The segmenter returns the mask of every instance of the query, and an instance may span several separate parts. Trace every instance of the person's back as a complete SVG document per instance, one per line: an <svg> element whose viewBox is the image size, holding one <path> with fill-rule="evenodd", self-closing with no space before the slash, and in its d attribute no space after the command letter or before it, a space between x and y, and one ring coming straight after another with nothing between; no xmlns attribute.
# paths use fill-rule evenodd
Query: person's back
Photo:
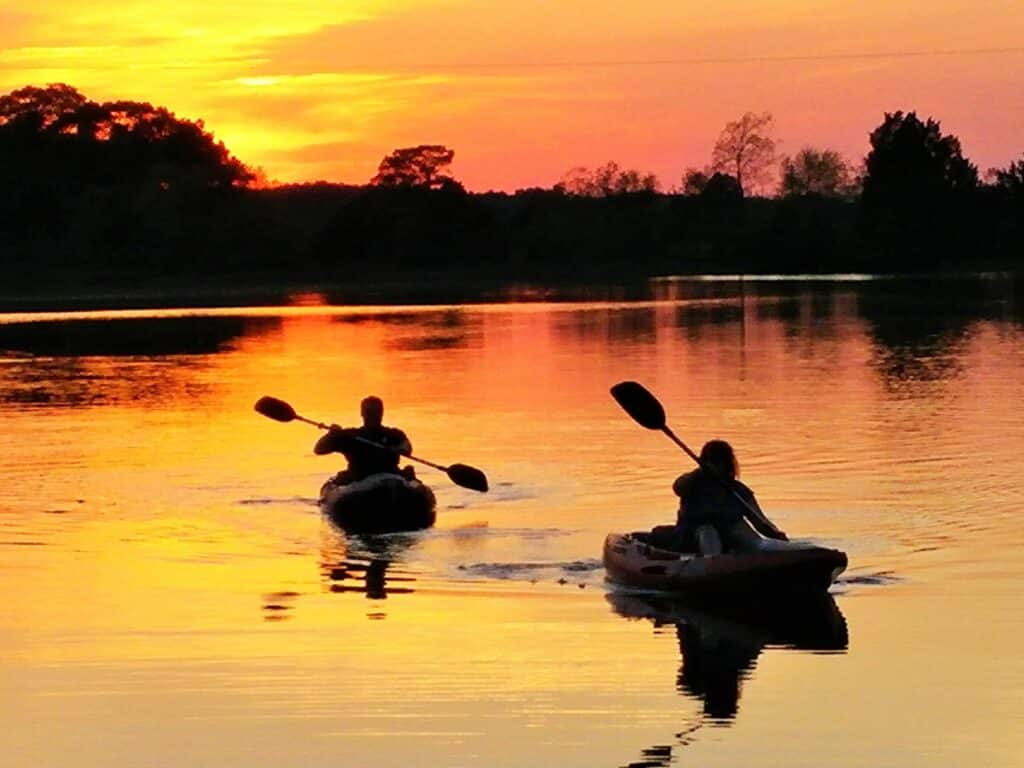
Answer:
<svg viewBox="0 0 1024 768"><path fill-rule="evenodd" d="M672 489L681 498L676 527L676 539L706 555L718 554L726 549L744 549L753 545L759 537L758 532L767 537L784 539L785 535L762 512L751 489L738 480L738 463L730 445L720 439L705 443L700 456L701 468L677 477Z"/></svg>
<svg viewBox="0 0 1024 768"><path fill-rule="evenodd" d="M376 473L398 473L400 455L411 455L412 449L410 441L402 430L382 425L383 404L380 398L370 396L361 401L362 426L354 428L342 428L332 424L329 432L320 438L314 448L314 452L319 455L340 451L348 461L348 467L336 477L336 481L342 483L354 482Z"/></svg>
<svg viewBox="0 0 1024 768"><path fill-rule="evenodd" d="M362 478L374 473L389 472L394 473L398 471L400 454L403 448L409 445L408 437L400 429L380 425L372 427L365 426L343 430L343 445L342 452L348 461L348 471L356 478ZM370 445L360 440L366 440L376 445ZM383 446L383 450L376 446Z"/></svg>
<svg viewBox="0 0 1024 768"><path fill-rule="evenodd" d="M705 554L718 554L733 545L731 532L743 524L745 510L740 502L721 479L716 479L707 469L699 469L678 477L672 487L680 499L674 536L682 548ZM725 480L744 499L752 499L753 495L747 487L735 480Z"/></svg>
<svg viewBox="0 0 1024 768"><path fill-rule="evenodd" d="M673 487L681 499L679 517L676 524L683 522L684 517L688 527L695 528L704 524L712 524L717 527L726 528L743 519L746 511L741 501L733 494L733 490L749 503L753 501L753 493L746 485L735 479L729 478L724 484L721 479L716 479L708 470L698 469L679 477Z"/></svg>

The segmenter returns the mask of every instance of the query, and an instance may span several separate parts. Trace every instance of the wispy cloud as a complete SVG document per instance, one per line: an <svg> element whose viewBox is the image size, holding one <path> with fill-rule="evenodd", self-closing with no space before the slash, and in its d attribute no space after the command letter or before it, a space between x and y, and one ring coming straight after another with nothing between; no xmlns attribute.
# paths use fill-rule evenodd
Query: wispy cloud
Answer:
<svg viewBox="0 0 1024 768"><path fill-rule="evenodd" d="M1009 71L1020 70L1024 56L949 60L934 55L914 61L841 59L851 53L1011 46L1024 37L1024 16L1009 2L979 5L971 0L862 0L723 0L714 6L639 0L626 7L618 0L518 0L514 3L426 0L232 0L226 2L110 0L101 4L74 0L12 1L0 8L0 92L31 83L68 82L97 100L128 98L164 104L183 117L199 118L244 161L265 167L271 178L366 181L383 155L397 146L438 141L456 148L456 172L473 188L552 184L568 166L614 160L675 180L686 165L702 165L722 123L749 109L772 109L786 144L816 143L857 156L884 109L917 109L943 118L947 127L973 139L979 164L995 164L1020 153L1011 115L1024 113L1024 95Z"/></svg>

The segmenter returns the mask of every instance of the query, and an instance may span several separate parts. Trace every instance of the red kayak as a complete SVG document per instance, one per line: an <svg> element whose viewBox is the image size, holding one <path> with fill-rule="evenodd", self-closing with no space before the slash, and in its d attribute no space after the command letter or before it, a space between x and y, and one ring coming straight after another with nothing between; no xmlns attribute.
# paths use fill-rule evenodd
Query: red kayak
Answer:
<svg viewBox="0 0 1024 768"><path fill-rule="evenodd" d="M824 592L846 568L847 556L841 551L795 542L762 539L755 550L706 556L657 548L648 543L648 533L639 532L630 534L609 533L604 544L603 560L609 579L622 584L688 595L727 594L731 595Z"/></svg>

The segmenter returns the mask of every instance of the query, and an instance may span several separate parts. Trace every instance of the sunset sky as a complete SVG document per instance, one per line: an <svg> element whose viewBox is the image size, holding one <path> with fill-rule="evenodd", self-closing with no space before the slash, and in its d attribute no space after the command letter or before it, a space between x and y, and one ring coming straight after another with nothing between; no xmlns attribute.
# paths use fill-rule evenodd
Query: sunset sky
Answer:
<svg viewBox="0 0 1024 768"><path fill-rule="evenodd" d="M722 125L746 111L772 111L782 152L794 153L805 145L834 148L856 162L865 155L868 134L888 110L911 110L940 119L944 130L960 136L965 153L983 171L1024 156L1024 4L1019 0L861 0L721 0L717 3L589 0L492 2L459 0L242 0L223 2L109 0L99 3L83 0L0 0L0 92L55 82L71 83L92 100L131 99L167 106L179 116L202 120L243 162L263 168L270 180L367 182L382 157L396 147L438 142L456 149L454 174L473 191L553 185L573 165L593 166L610 161L658 174L665 189L677 184L686 166L704 166Z"/></svg>

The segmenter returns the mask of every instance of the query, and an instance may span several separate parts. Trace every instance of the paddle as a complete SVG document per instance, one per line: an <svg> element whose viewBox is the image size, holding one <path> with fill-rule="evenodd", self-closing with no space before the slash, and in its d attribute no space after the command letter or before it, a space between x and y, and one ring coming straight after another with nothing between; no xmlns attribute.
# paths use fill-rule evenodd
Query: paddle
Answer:
<svg viewBox="0 0 1024 768"><path fill-rule="evenodd" d="M465 488L481 492L487 492L489 487L485 474L480 470L471 466L457 463L449 466L443 466L427 460L406 454L406 458L445 472L453 483ZM291 405L280 399L268 396L262 396L253 407L258 413L279 422L301 421L324 430L330 430L330 425L303 417L297 413ZM354 440L387 451L392 449L357 435Z"/></svg>
<svg viewBox="0 0 1024 768"><path fill-rule="evenodd" d="M665 410L656 397L636 381L624 381L613 386L610 391L613 397L618 403L637 423L648 429L663 432L682 449L704 470L714 479L731 493L751 514L760 519L764 516L743 498L728 479L724 477L713 467L703 462L667 425Z"/></svg>

